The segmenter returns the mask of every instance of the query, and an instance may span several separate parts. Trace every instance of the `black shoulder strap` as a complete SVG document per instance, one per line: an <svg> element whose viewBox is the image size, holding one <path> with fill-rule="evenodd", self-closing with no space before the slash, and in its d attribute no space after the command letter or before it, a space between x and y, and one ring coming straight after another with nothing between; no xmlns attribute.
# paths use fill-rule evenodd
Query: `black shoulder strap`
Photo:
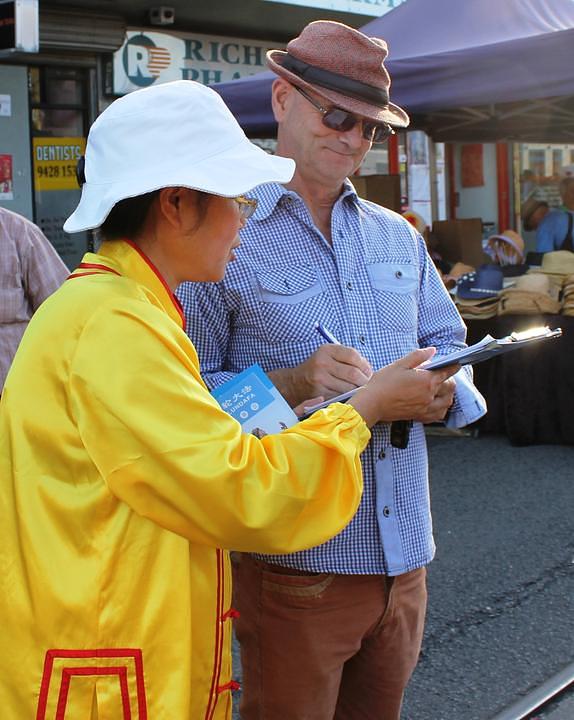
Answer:
<svg viewBox="0 0 574 720"><path fill-rule="evenodd" d="M567 232L560 249L569 251L574 252L574 246L572 238L573 220L573 214L567 210L568 222L568 227Z"/></svg>

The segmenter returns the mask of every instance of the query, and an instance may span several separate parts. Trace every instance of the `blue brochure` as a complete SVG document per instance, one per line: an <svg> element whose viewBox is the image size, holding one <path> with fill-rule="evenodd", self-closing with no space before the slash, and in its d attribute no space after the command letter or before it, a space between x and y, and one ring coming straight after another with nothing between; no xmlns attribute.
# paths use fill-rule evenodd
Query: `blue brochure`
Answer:
<svg viewBox="0 0 574 720"><path fill-rule="evenodd" d="M259 438L264 435L277 433L297 423L298 418L286 401L259 365L254 364L227 382L211 391L213 396L224 410L241 423L244 432L256 434Z"/></svg>

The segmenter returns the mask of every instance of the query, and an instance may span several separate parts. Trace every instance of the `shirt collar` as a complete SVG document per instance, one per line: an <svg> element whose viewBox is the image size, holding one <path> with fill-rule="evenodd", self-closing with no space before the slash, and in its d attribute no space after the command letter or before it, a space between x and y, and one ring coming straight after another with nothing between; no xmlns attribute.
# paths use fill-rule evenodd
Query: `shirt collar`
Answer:
<svg viewBox="0 0 574 720"><path fill-rule="evenodd" d="M266 220L273 212L278 205L283 202L285 198L290 197L295 198L300 200L300 196L295 192L278 183L268 183L257 187L247 195L257 198L258 205L252 219L256 222ZM349 197L356 202L358 198L356 191L350 180L347 177L344 182L342 191L339 200Z"/></svg>
<svg viewBox="0 0 574 720"><path fill-rule="evenodd" d="M79 267L72 273L71 278L85 275L109 272L113 274L129 278L144 286L152 295L156 303L185 331L185 320L182 308L178 300L174 295L158 270L152 262L135 244L128 240L116 240L114 241L104 241L100 247L98 253L89 253L85 254Z"/></svg>

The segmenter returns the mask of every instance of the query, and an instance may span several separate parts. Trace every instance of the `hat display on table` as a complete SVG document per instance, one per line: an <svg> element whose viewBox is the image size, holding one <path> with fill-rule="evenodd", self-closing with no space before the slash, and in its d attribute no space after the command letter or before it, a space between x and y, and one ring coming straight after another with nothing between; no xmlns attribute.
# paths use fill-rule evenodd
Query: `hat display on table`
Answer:
<svg viewBox="0 0 574 720"><path fill-rule="evenodd" d="M518 291L527 292L546 293L557 299L558 295L558 291L551 283L549 278L545 275L537 273L529 273L521 277L517 278L513 286L503 292Z"/></svg>
<svg viewBox="0 0 574 720"><path fill-rule="evenodd" d="M544 253L540 267L531 268L530 273L540 272L551 275L567 275L574 274L574 253L567 250L557 250L550 252Z"/></svg>
<svg viewBox="0 0 574 720"><path fill-rule="evenodd" d="M569 316L574 316L574 274L573 274L566 277L564 281L563 288L562 314Z"/></svg>
<svg viewBox="0 0 574 720"><path fill-rule="evenodd" d="M475 267L457 261L451 268L449 272L442 277L444 283L447 289L451 290L455 288L458 280L462 277L460 276L471 273L475 271Z"/></svg>
<svg viewBox="0 0 574 720"><path fill-rule="evenodd" d="M502 290L504 277L501 268L496 265L483 264L475 272L466 274L460 277L457 283L457 297L464 299L483 299L498 296L498 293Z"/></svg>
<svg viewBox="0 0 574 720"><path fill-rule="evenodd" d="M540 273L529 273L518 278L513 286L503 291L500 295L498 309L498 315L513 314L538 314L543 313L556 314L560 312L560 303L558 299L558 288L553 284L548 276Z"/></svg>
<svg viewBox="0 0 574 720"><path fill-rule="evenodd" d="M524 240L518 233L510 229L508 229L503 232L489 237L485 242L483 248L486 253L498 264L502 266L523 264L524 258Z"/></svg>
<svg viewBox="0 0 574 720"><path fill-rule="evenodd" d="M468 319L488 319L497 315L498 303L498 295L478 300L467 300L456 297L455 301L459 312L462 317Z"/></svg>
<svg viewBox="0 0 574 720"><path fill-rule="evenodd" d="M287 43L286 50L269 50L266 56L268 68L297 87L316 93L336 106L377 123L387 123L392 126L407 127L410 121L406 111L389 101L390 77L384 65L388 52L386 41L369 37L361 32L339 22L320 20L307 24L299 36Z"/></svg>
<svg viewBox="0 0 574 720"><path fill-rule="evenodd" d="M552 278L541 273L527 273L527 274L517 279L512 287L507 289L509 290L527 292L535 292L548 294L555 299L558 299L559 291L557 287L552 282Z"/></svg>
<svg viewBox="0 0 574 720"><path fill-rule="evenodd" d="M71 233L99 227L119 201L166 187L185 187L227 197L240 195L263 183L290 181L296 165L290 159L270 155L249 141L220 96L208 87L194 81L180 80L135 91L116 100L98 116L88 134L81 199L76 209L64 225L64 231Z"/></svg>

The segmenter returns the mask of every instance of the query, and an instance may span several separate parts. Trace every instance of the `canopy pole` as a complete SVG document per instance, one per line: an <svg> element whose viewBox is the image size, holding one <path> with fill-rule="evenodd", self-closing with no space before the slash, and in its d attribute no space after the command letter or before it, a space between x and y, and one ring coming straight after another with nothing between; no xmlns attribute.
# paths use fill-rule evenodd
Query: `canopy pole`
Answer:
<svg viewBox="0 0 574 720"><path fill-rule="evenodd" d="M434 141L429 137L427 135L426 139L428 146L429 168L430 190L431 212L431 227L433 221L439 219L438 206L438 184L436 160L436 150Z"/></svg>
<svg viewBox="0 0 574 720"><path fill-rule="evenodd" d="M452 220L456 219L457 193L456 194L454 147L452 143L448 142L445 145L445 156L446 176L448 199L448 207L447 209L448 219Z"/></svg>
<svg viewBox="0 0 574 720"><path fill-rule="evenodd" d="M496 150L497 178L498 219L498 232L502 232L510 226L509 177L508 148L507 143L496 143Z"/></svg>
<svg viewBox="0 0 574 720"><path fill-rule="evenodd" d="M387 143L389 175L396 175L400 173L399 160L399 150L398 133L391 135Z"/></svg>

